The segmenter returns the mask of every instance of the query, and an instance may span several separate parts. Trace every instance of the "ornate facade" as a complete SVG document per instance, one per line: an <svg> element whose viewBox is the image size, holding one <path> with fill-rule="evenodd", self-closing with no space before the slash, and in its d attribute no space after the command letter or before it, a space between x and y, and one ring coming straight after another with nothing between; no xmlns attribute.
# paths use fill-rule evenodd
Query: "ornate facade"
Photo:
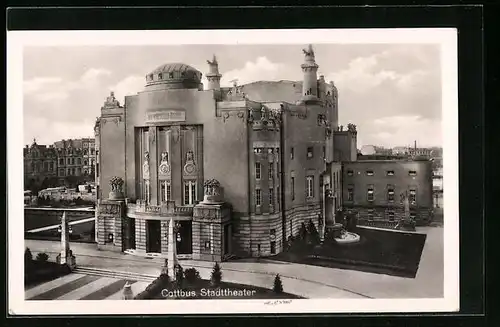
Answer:
<svg viewBox="0 0 500 327"><path fill-rule="evenodd" d="M287 238L298 233L301 224L312 220L321 232L335 223L335 217L342 204L342 161L356 160L356 126L351 124L345 129L338 127L338 92L333 82L327 83L322 75L318 78L314 51L310 45L304 52L304 62L300 67L304 75L303 81L259 82L229 87L220 87L221 75L216 57L208 61L208 87L205 91L201 82L202 73L187 64L174 63L161 65L145 76L145 88L134 95L126 97L122 106L111 93L101 109L95 128L99 168L96 172L98 186L97 239L100 247L144 255L167 256L169 247L175 246L180 257L207 260L223 260L231 255L246 256L263 256L281 252ZM116 177L123 179L122 199L116 196Z"/></svg>

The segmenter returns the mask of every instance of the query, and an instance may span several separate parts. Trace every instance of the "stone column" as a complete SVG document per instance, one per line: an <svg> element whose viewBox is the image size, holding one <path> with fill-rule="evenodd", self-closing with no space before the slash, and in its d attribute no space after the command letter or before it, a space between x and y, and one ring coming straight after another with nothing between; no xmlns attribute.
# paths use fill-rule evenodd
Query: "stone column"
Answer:
<svg viewBox="0 0 500 327"><path fill-rule="evenodd" d="M174 226L175 222L172 217L170 219L168 229L168 265L167 267L169 276L174 279L175 279L175 267L177 264L176 240L176 236L174 232Z"/></svg>

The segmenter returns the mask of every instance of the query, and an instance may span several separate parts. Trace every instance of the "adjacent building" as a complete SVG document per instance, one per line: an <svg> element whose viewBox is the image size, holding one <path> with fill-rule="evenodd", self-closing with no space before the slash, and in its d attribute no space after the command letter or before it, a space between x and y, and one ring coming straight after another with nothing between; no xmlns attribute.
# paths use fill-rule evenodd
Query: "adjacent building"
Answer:
<svg viewBox="0 0 500 327"><path fill-rule="evenodd" d="M57 141L50 146L37 144L36 139L29 147L27 144L23 151L25 188L41 189L63 185L68 181L67 177L82 177L79 179L87 179L92 180L95 169L96 161L95 138L82 138Z"/></svg>
<svg viewBox="0 0 500 327"><path fill-rule="evenodd" d="M414 219L417 225L426 225L431 222L433 210L432 183L432 169L431 162L427 160L361 160L354 162L344 163L343 168L343 207L347 214L356 213L358 220L358 224L379 227L394 228L405 213L402 204L402 196L408 197L410 206L410 217Z"/></svg>
<svg viewBox="0 0 500 327"><path fill-rule="evenodd" d="M263 256L281 252L287 238L298 233L301 224L312 221L322 233L335 223L337 214L345 205L346 185L365 182L342 181L347 178L344 165L353 170L357 159L357 132L355 124L348 124L346 129L338 125L338 92L333 82L327 83L323 76L317 76L318 66L313 49L310 45L304 52L304 62L298 67L303 73L303 81L258 82L225 88L220 86L221 76L216 58L208 62L207 89L202 86L202 72L184 63L169 63L160 65L145 76L145 87L135 95L127 96L123 105L118 102L112 91L103 105L95 126L97 162L98 207L96 211L97 239L99 247L143 255L166 255L173 241L180 257L207 260L224 260L232 255ZM419 185L418 197L424 198L425 188ZM413 184L405 179L404 190ZM420 166L411 166L407 169L420 171ZM353 211L360 209L351 202ZM397 192L404 189L398 184Z"/></svg>

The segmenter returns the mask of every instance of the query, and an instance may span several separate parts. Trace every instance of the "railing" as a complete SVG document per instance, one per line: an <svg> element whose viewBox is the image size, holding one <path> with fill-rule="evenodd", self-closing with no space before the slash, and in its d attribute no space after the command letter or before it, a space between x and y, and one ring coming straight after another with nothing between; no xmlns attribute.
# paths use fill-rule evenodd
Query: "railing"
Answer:
<svg viewBox="0 0 500 327"><path fill-rule="evenodd" d="M182 206L176 207L174 202L169 202L164 204L158 205L148 205L142 202L135 203L137 204L131 203L128 204L127 209L128 213L138 213L158 215L165 216L191 216L193 212L193 206Z"/></svg>

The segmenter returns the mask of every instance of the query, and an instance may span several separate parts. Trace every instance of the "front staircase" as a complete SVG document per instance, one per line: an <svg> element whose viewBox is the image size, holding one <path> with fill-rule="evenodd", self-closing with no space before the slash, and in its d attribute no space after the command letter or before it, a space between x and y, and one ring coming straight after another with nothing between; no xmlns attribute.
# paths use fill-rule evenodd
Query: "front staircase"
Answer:
<svg viewBox="0 0 500 327"><path fill-rule="evenodd" d="M77 266L72 272L82 274L88 275L105 277L117 279L139 281L146 282L150 283L158 277L158 276L132 272L118 271L98 268L81 266Z"/></svg>

